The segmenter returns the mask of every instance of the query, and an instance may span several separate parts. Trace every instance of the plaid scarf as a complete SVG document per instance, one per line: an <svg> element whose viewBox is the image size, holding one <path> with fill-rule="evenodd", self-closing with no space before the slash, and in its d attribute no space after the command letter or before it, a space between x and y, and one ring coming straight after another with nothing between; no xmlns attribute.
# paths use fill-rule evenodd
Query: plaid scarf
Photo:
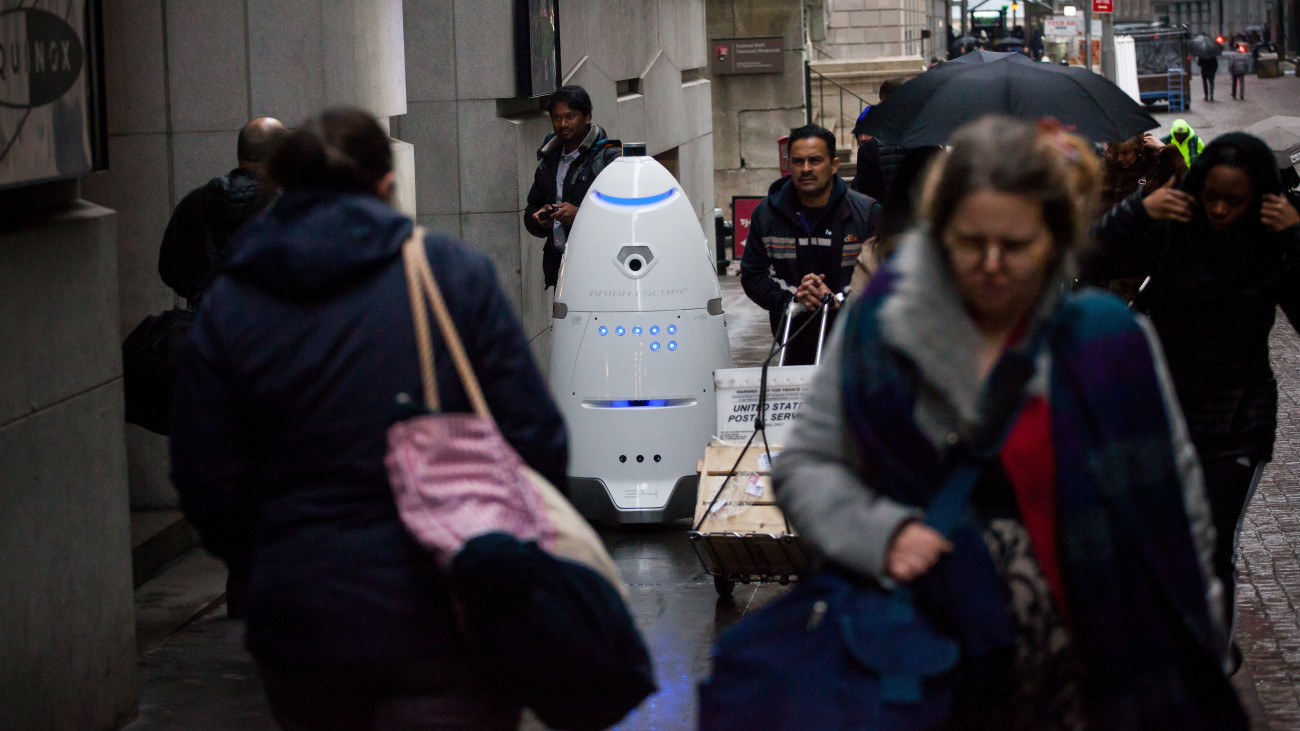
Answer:
<svg viewBox="0 0 1300 731"><path fill-rule="evenodd" d="M1246 729L1245 717L1218 664L1219 641L1213 628L1185 508L1155 363L1141 327L1117 299L1097 294L1064 297L1047 326L1054 327L1050 340L1049 404L1057 483L1058 547L1077 651L1084 666L1085 703L1093 728ZM843 383L847 421L873 488L901 503L924 508L941 485L959 445L935 446L914 421L919 381L919 367L883 338L879 309L896 290L900 274L886 265L851 311L844 335ZM1007 400L1022 397L998 386L999 362L981 398L980 414L1007 413ZM955 592L935 599L932 605L982 603L1006 594L983 590L964 597ZM1023 343L1003 355L1003 359L1031 357ZM1003 607L985 607L969 616L984 616Z"/></svg>

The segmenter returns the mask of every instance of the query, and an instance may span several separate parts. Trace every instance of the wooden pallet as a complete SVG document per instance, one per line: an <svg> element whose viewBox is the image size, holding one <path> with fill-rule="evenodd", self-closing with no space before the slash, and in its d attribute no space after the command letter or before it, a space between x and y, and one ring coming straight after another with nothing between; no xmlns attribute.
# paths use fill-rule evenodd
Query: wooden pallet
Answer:
<svg viewBox="0 0 1300 731"><path fill-rule="evenodd" d="M760 455L764 454L764 447L751 445L737 467L738 472L757 473L764 490L761 496L749 496L751 505L740 514L728 517L721 514L727 511L719 511L705 517L715 496L723 487L741 452L742 447L725 445L714 442L706 448L705 456L698 464L700 479L694 523L700 533L742 533L785 534L790 532L780 510L775 504L770 469L760 469ZM778 450L774 447L772 451L774 456Z"/></svg>

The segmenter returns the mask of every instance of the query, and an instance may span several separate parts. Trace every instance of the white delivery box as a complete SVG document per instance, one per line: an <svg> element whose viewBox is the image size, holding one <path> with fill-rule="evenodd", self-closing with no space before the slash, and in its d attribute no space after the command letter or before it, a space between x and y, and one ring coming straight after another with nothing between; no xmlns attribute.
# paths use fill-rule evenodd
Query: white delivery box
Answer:
<svg viewBox="0 0 1300 731"><path fill-rule="evenodd" d="M761 367L720 369L714 371L717 417L717 439L724 442L745 442L754 431L754 421L757 413L762 372ZM765 432L769 444L784 446L808 392L816 366L774 366L768 368L765 416Z"/></svg>

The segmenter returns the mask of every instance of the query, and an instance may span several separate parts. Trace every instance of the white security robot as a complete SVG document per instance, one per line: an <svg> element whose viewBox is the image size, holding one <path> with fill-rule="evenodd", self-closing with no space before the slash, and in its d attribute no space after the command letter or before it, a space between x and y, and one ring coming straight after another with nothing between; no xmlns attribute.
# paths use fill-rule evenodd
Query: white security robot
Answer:
<svg viewBox="0 0 1300 731"><path fill-rule="evenodd" d="M693 516L698 484L696 469L715 427L714 369L730 368L731 360L721 295L706 239L690 203L677 180L640 145L627 144L622 157L609 165L595 180L582 203L569 236L553 304L550 386L568 425L570 446L569 484L572 503L592 521L626 523L660 522Z"/></svg>

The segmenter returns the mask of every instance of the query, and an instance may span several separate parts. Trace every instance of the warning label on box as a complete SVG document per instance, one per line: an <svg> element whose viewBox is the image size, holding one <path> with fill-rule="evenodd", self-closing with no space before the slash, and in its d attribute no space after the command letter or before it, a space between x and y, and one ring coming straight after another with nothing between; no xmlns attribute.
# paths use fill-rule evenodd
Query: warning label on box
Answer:
<svg viewBox="0 0 1300 731"><path fill-rule="evenodd" d="M758 413L759 388L743 387L732 390L720 390L718 394L718 438L724 441L743 441L749 438L755 427L755 419ZM784 444L791 428L807 395L808 384L768 386L764 412L765 430L769 442Z"/></svg>

